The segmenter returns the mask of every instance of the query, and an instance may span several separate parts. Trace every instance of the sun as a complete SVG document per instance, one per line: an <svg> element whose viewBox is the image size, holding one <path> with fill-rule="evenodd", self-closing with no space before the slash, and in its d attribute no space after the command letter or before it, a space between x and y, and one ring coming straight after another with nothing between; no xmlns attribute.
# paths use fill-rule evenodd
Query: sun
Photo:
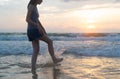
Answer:
<svg viewBox="0 0 120 79"><path fill-rule="evenodd" d="M93 25L88 25L87 28L90 29L94 29L97 28Z"/></svg>
<svg viewBox="0 0 120 79"><path fill-rule="evenodd" d="M97 27L96 26L91 24L91 25L86 26L85 32L88 33L96 33L97 31Z"/></svg>

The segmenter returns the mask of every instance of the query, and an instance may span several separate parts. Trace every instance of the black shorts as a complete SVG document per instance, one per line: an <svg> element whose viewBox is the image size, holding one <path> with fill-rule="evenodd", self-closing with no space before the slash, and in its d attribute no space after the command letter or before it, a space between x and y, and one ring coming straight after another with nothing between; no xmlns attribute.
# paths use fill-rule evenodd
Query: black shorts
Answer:
<svg viewBox="0 0 120 79"><path fill-rule="evenodd" d="M38 28L30 28L32 29L27 29L27 32L28 40L31 41L38 39L40 39L43 35L43 34L39 32Z"/></svg>

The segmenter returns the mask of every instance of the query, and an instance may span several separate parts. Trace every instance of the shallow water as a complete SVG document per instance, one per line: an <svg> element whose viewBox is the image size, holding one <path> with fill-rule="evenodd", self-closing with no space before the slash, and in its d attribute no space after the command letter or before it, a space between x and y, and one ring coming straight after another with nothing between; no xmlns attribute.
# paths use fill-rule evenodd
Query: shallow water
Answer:
<svg viewBox="0 0 120 79"><path fill-rule="evenodd" d="M60 35L52 37L52 36L50 37L55 39L54 42L55 54L60 57L60 56L64 58L64 61L58 66L54 66L52 63L52 61L48 53L47 46L48 45L43 42L40 42L40 50L37 62L37 71L36 71L38 75L37 79L120 79L120 53L120 49L119 51L120 45L119 34L111 35L100 37L87 37L79 36L79 34L78 33L78 37L73 35L73 37L71 33L71 37L68 33L68 35ZM13 35L9 36L8 33L6 38L6 35L2 35L0 38L1 39L0 44L0 79L32 79L31 68L31 60L32 48L31 43L27 41L24 34L22 36L16 35L13 38ZM111 39L108 39L112 37L112 41ZM2 37L3 37L5 38L2 39ZM9 38L10 36L10 40Z"/></svg>
<svg viewBox="0 0 120 79"><path fill-rule="evenodd" d="M63 58L64 56L64 61L60 63L62 64L54 67L52 64L52 61L51 61L49 56L48 55L44 56L39 55L37 63L37 71L36 71L38 75L38 79L72 79L119 79L120 77L120 58L115 58L99 57L95 57L77 56L77 57L73 55L62 55ZM12 56L8 56L2 57L0 58L1 62L0 63L0 79L22 79L20 78L29 79L27 78L32 79L32 75L30 70L31 66L30 61L31 55L26 55L28 56L22 55L18 56L14 56L10 55ZM42 65L44 66L41 66Z"/></svg>
<svg viewBox="0 0 120 79"><path fill-rule="evenodd" d="M65 73L74 78L75 79L119 79L120 77L120 62L119 64L120 60L119 58L114 58L98 57L77 57L77 58L73 56L69 57L71 56L67 56L64 65L63 63L63 67L66 67L63 69L64 73Z"/></svg>

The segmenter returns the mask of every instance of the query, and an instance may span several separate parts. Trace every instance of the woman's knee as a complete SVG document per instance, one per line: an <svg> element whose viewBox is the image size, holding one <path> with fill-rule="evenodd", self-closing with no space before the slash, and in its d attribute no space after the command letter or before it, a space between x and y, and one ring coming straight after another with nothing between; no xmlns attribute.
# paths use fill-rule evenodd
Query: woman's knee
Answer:
<svg viewBox="0 0 120 79"><path fill-rule="evenodd" d="M53 44L53 42L49 37L45 35L44 37L39 40L41 40L47 43L48 44Z"/></svg>

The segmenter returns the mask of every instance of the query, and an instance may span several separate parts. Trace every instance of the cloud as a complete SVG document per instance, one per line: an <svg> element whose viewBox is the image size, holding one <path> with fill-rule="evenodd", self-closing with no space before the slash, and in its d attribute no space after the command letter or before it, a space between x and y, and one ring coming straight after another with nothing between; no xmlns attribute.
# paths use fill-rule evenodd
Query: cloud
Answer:
<svg viewBox="0 0 120 79"><path fill-rule="evenodd" d="M89 1L87 0L61 0L65 2L77 1Z"/></svg>
<svg viewBox="0 0 120 79"><path fill-rule="evenodd" d="M11 0L0 0L0 6L8 4L10 1Z"/></svg>
<svg viewBox="0 0 120 79"><path fill-rule="evenodd" d="M25 8L26 10L27 5L27 1L23 0L18 1L20 0L0 0L0 12L2 12L9 13L7 12L11 13L14 12L19 12L24 10ZM18 10L19 10L20 11L18 11Z"/></svg>
<svg viewBox="0 0 120 79"><path fill-rule="evenodd" d="M115 3L117 4L108 3L110 4L106 4L94 5L86 5L81 8L82 9L94 9L107 8L120 8L120 3Z"/></svg>
<svg viewBox="0 0 120 79"><path fill-rule="evenodd" d="M77 1L84 2L88 1L91 2L119 2L120 0L63 0L61 1L68 2L79 2Z"/></svg>
<svg viewBox="0 0 120 79"><path fill-rule="evenodd" d="M82 4L87 5L90 4L88 5L92 4L90 5L99 4L106 4L111 3L115 4L116 3L120 3L120 0L61 0L65 3L79 3L81 5Z"/></svg>
<svg viewBox="0 0 120 79"><path fill-rule="evenodd" d="M70 11L71 12L78 10L80 11L81 10L96 9L111 8L120 8L120 5L119 0L59 0L53 1L51 0L47 1L49 0L44 0L44 1L40 7L39 8L40 13L45 14L61 14L68 13L68 15Z"/></svg>
<svg viewBox="0 0 120 79"><path fill-rule="evenodd" d="M94 9L107 8L120 8L120 0L61 0L63 4L63 6L57 6L60 8L64 10L76 10L74 9L78 10L76 9L81 10L90 9Z"/></svg>

